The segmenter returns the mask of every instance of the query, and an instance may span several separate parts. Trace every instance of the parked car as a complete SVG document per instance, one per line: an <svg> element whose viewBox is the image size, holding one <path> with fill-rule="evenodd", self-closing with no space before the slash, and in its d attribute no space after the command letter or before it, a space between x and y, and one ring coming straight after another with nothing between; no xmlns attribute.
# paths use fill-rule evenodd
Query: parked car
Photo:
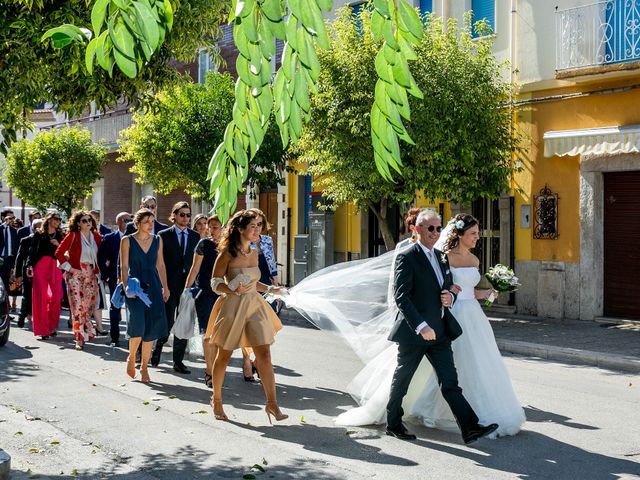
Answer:
<svg viewBox="0 0 640 480"><path fill-rule="evenodd" d="M10 329L10 324L12 319L9 313L9 299L5 288L3 283L0 278L0 346L4 346L7 342L9 337Z"/></svg>

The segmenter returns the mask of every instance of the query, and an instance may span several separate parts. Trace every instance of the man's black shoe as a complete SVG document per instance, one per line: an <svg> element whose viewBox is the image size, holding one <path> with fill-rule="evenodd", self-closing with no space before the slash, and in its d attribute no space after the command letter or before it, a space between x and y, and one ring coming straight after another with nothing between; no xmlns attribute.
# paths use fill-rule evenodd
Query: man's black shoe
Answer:
<svg viewBox="0 0 640 480"><path fill-rule="evenodd" d="M25 317L19 317L17 323L17 327L20 328L24 328L25 322Z"/></svg>
<svg viewBox="0 0 640 480"><path fill-rule="evenodd" d="M465 444L470 444L483 437L493 432L498 428L498 424L494 423L486 426L479 425L472 429L462 436Z"/></svg>
<svg viewBox="0 0 640 480"><path fill-rule="evenodd" d="M156 367L159 365L160 361L161 352L156 350L154 350L151 356L150 363L152 367Z"/></svg>
<svg viewBox="0 0 640 480"><path fill-rule="evenodd" d="M180 363L174 363L174 364L173 368L175 372L183 374L190 374L191 372L184 364Z"/></svg>
<svg viewBox="0 0 640 480"><path fill-rule="evenodd" d="M387 435L395 437L399 439L408 441L412 440L416 440L416 436L412 434L402 425L398 426L400 427L395 428L391 428L387 427L386 432Z"/></svg>

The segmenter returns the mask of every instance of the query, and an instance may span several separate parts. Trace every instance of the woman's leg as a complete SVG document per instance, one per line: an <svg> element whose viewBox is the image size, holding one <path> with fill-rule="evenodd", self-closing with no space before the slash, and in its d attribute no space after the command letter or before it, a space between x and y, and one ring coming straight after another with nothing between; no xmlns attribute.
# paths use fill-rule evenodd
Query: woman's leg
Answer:
<svg viewBox="0 0 640 480"><path fill-rule="evenodd" d="M277 403L275 377L273 369L270 351L270 345L263 345L261 346L253 347L254 352L260 368L261 376L260 376L264 391L265 392L266 402L265 410L268 416L270 423L272 414L277 421L283 420L289 417L287 415L282 413L279 408Z"/></svg>
<svg viewBox="0 0 640 480"><path fill-rule="evenodd" d="M222 404L222 389L227 366L233 352L230 350L225 350L221 348L218 348L213 367L213 391L212 404L215 418L221 420L227 420L227 416L224 412Z"/></svg>
<svg viewBox="0 0 640 480"><path fill-rule="evenodd" d="M48 284L45 272L41 264L42 259L35 267L33 271L32 288L32 327L34 335L39 336L48 336L50 332L47 313L48 307L48 297L47 292L48 288Z"/></svg>
<svg viewBox="0 0 640 480"><path fill-rule="evenodd" d="M144 341L142 343L141 362L141 366L140 370L141 374L141 381L144 383L148 383L151 381L148 372L148 365L151 355L153 347L153 341ZM134 353L134 359L135 357L135 351Z"/></svg>
<svg viewBox="0 0 640 480"><path fill-rule="evenodd" d="M47 277L48 293L47 313L52 331L53 330L57 329L60 322L61 304L63 296L62 283L62 273L55 260L49 257L44 258L49 262L50 270Z"/></svg>
<svg viewBox="0 0 640 480"><path fill-rule="evenodd" d="M253 366L250 359L250 349L242 348L243 360L243 376L245 381L251 382L255 381L253 374Z"/></svg>
<svg viewBox="0 0 640 480"><path fill-rule="evenodd" d="M127 373L131 378L135 378L135 361L136 353L143 338L139 337L129 338L129 354L127 358Z"/></svg>

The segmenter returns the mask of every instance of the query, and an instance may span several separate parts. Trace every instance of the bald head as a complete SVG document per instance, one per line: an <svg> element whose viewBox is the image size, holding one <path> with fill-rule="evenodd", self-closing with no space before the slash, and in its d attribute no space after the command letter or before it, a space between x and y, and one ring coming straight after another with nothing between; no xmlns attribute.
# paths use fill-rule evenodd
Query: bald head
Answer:
<svg viewBox="0 0 640 480"><path fill-rule="evenodd" d="M127 223L131 222L131 217L130 213L126 212L120 212L116 217L116 223L120 231L123 232L125 231Z"/></svg>

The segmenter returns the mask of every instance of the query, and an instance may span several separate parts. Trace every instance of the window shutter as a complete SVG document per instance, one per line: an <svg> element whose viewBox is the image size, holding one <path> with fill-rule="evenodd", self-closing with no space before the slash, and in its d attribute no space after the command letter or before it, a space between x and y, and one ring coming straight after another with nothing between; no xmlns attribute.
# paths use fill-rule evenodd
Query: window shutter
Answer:
<svg viewBox="0 0 640 480"><path fill-rule="evenodd" d="M473 18L472 22L474 23L480 20L485 19L487 20L492 30L495 31L495 0L472 0L472 4ZM473 36L474 38L479 36L474 31Z"/></svg>

